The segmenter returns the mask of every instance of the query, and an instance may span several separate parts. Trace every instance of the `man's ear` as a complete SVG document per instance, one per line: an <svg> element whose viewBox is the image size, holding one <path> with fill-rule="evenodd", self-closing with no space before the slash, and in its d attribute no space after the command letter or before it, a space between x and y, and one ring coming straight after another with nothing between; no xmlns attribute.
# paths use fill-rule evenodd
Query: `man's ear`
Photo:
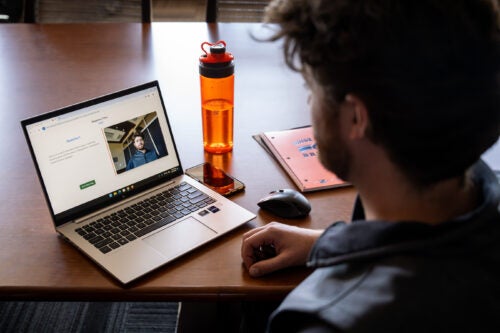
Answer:
<svg viewBox="0 0 500 333"><path fill-rule="evenodd" d="M355 95L351 94L347 94L345 98L345 102L348 103L349 108L351 112L351 119L350 121L351 125L349 133L349 137L352 139L358 139L366 137L369 124L369 118L367 109L365 104L360 98Z"/></svg>

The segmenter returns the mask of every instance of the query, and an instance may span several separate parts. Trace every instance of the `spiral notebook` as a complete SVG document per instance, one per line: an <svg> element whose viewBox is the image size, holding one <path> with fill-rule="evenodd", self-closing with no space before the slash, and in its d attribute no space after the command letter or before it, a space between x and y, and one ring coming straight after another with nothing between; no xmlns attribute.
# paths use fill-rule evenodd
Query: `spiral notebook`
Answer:
<svg viewBox="0 0 500 333"><path fill-rule="evenodd" d="M287 130L275 131L271 131L258 134L255 138L279 163L302 192L314 191L351 185L340 179L333 173L325 169L322 165L318 157L318 151L311 126L306 126Z"/></svg>

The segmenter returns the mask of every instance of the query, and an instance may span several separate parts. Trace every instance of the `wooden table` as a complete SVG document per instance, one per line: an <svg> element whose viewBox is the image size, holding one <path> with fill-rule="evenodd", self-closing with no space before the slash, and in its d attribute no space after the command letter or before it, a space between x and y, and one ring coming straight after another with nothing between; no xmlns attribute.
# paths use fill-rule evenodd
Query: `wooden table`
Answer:
<svg viewBox="0 0 500 333"><path fill-rule="evenodd" d="M289 70L282 62L281 44L257 42L250 35L262 36L266 30L258 24L153 23L149 24L58 24L51 25L0 24L0 140L4 145L1 171L0 242L0 300L145 300L160 301L279 300L310 273L306 268L293 268L258 279L251 278L242 265L240 255L241 235L253 227L263 225L275 219L272 215L259 210L256 202L271 190L295 187L275 161L253 140L252 135L264 131L292 128L310 123L306 90L300 75ZM159 79L184 169L207 160L223 167L231 174L246 183L246 192L231 197L234 201L257 214L257 218L227 235L124 287L96 265L56 235L19 123L21 119L148 81ZM235 57L236 69L235 104L235 146L232 153L212 156L204 153L202 147L198 68L201 42L224 39ZM309 218L297 221L282 221L303 227L324 228L335 220L350 219L355 192L352 187L307 194L313 208Z"/></svg>

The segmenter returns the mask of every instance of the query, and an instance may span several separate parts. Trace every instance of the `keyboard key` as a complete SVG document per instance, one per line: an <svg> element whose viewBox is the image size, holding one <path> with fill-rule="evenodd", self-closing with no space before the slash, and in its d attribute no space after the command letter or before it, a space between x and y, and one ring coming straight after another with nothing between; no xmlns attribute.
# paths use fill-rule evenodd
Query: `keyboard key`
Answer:
<svg viewBox="0 0 500 333"><path fill-rule="evenodd" d="M90 233L83 235L84 239L89 240L97 236L96 235L96 234L92 232L93 233Z"/></svg>
<svg viewBox="0 0 500 333"><path fill-rule="evenodd" d="M101 241L94 244L95 247L100 248L105 246L108 245L108 244L113 242L113 240L109 238L110 239L105 239Z"/></svg>
<svg viewBox="0 0 500 333"><path fill-rule="evenodd" d="M94 228L90 226L85 226L88 228L85 228L85 231L89 232L87 233L94 232L95 232L95 229Z"/></svg>
<svg viewBox="0 0 500 333"><path fill-rule="evenodd" d="M108 245L108 246L113 249L115 249L119 247L120 247L120 243L119 245L117 242L113 242Z"/></svg>
<svg viewBox="0 0 500 333"><path fill-rule="evenodd" d="M121 245L124 245L128 243L129 242L128 240L124 238L120 238L120 239L116 241Z"/></svg>
<svg viewBox="0 0 500 333"><path fill-rule="evenodd" d="M109 246L105 246L98 249L104 254L108 253L113 250L111 249L113 248L108 247Z"/></svg>
<svg viewBox="0 0 500 333"><path fill-rule="evenodd" d="M101 235L106 232L104 229L96 229L95 232L95 234Z"/></svg>
<svg viewBox="0 0 500 333"><path fill-rule="evenodd" d="M125 238L130 241L132 241L136 239L138 237L134 236L136 235L130 234L125 237Z"/></svg>
<svg viewBox="0 0 500 333"><path fill-rule="evenodd" d="M205 199L207 199L207 196L205 195L201 196L200 196L191 200L190 202L193 204L198 204L196 203L202 202L206 203Z"/></svg>
<svg viewBox="0 0 500 333"><path fill-rule="evenodd" d="M188 197L191 199L192 199L201 195L203 195L203 193L197 190L196 190L190 194L189 195Z"/></svg>
<svg viewBox="0 0 500 333"><path fill-rule="evenodd" d="M87 240L91 243L94 244L95 244L105 239L102 236L98 235L90 239Z"/></svg>
<svg viewBox="0 0 500 333"><path fill-rule="evenodd" d="M137 235L135 236L141 237L151 232L168 224L175 220L176 219L172 219L172 217L169 217L165 218L160 221L146 227L147 228L142 229L135 233Z"/></svg>
<svg viewBox="0 0 500 333"><path fill-rule="evenodd" d="M125 236L129 235L131 233L127 230L125 230L121 232L120 235Z"/></svg>

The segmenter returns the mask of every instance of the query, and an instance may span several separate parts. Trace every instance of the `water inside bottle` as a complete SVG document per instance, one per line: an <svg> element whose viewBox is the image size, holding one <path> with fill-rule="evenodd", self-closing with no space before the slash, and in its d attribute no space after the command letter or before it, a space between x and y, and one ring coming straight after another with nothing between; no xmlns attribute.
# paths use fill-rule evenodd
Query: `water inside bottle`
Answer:
<svg viewBox="0 0 500 333"><path fill-rule="evenodd" d="M202 105L203 139L204 149L209 152L214 153L222 153L231 151L233 146L233 104L226 100L218 99L214 100L209 100Z"/></svg>

